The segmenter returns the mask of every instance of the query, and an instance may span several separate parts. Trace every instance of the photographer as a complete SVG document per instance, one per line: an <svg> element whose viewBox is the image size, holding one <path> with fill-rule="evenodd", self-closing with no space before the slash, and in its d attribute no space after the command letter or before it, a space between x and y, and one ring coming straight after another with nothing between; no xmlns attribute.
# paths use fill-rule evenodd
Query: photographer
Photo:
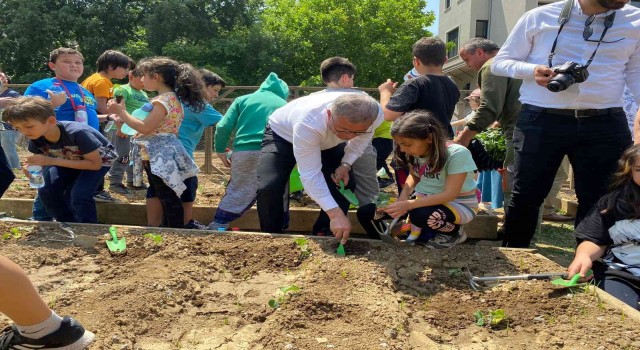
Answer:
<svg viewBox="0 0 640 350"><path fill-rule="evenodd" d="M576 226L599 198L606 193L607 183L621 154L632 142L622 105L622 97L625 81L635 96L640 96L640 31L636 28L640 22L640 10L627 4L630 0L568 0L539 7L528 12L519 20L492 64L492 73L523 80L520 99L522 107L514 132L515 172L512 200L507 208L503 246L514 247L528 247L533 236L539 208L550 189L555 175L564 156L568 155L574 170L576 189L579 205L576 220Z"/></svg>

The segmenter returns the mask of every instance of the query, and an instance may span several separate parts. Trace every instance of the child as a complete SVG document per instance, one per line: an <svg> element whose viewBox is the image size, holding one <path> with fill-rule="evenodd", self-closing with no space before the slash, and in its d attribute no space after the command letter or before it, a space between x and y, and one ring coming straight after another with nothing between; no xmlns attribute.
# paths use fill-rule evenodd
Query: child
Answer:
<svg viewBox="0 0 640 350"><path fill-rule="evenodd" d="M20 167L19 157L17 152L18 132L11 127L9 123L1 123L1 118L0 120L1 125L0 130L0 143L5 152L8 163L12 169L19 169ZM9 82L8 78L4 72L0 71L0 117L1 117L4 106L10 103L12 99L20 97L19 93L6 86Z"/></svg>
<svg viewBox="0 0 640 350"><path fill-rule="evenodd" d="M80 85L77 81L83 73L84 65L84 59L81 53L74 49L61 47L51 51L48 66L54 73L56 77L43 79L35 82L26 89L24 96L39 96L45 98L49 98L54 109L56 121L75 121L77 111L86 111L88 125L97 130L99 129L99 122L96 110L96 101L94 96ZM40 199L36 196L33 206L33 219L41 221L50 221L51 217L44 208ZM46 170L43 175L48 176Z"/></svg>
<svg viewBox="0 0 640 350"><path fill-rule="evenodd" d="M81 85L95 96L97 103L97 109L100 114L108 114L107 107L107 101L114 96L112 79L123 79L126 77L132 60L128 56L121 52L114 50L107 50L99 56L96 62L97 68L97 72L91 75L84 80Z"/></svg>
<svg viewBox="0 0 640 350"><path fill-rule="evenodd" d="M94 338L94 334L86 330L77 321L70 317L61 317L51 310L39 295L26 274L20 267L7 258L0 256L0 312L10 318L15 324L0 334L0 348L5 349L39 349L82 350L91 344Z"/></svg>
<svg viewBox="0 0 640 350"><path fill-rule="evenodd" d="M204 107L204 89L202 80L196 70L189 64L182 64L165 57L154 57L141 61L138 67L145 73L142 80L146 91L157 91L158 96L151 100L153 108L144 120L138 120L127 113L123 102L118 103L113 99L108 102L109 110L118 115L122 121L138 132L134 139L134 147L131 154L134 159L134 185L141 183L141 168L143 167L147 174L150 186L147 193L154 193L159 198L165 223L169 227L184 228L184 212L180 198L185 189L184 180L197 175L199 169L189 156L177 137L184 115L181 103L196 111L202 111ZM147 213L151 217L156 210L147 204Z"/></svg>
<svg viewBox="0 0 640 350"><path fill-rule="evenodd" d="M38 165L46 168L45 185L37 191L47 212L60 222L97 223L97 215L93 194L106 173L117 156L111 143L96 130L82 123L63 121L57 121L50 102L38 97L22 97L16 99L14 103L5 109L3 116L13 127L30 140L28 150L34 154L26 159L27 165Z"/></svg>
<svg viewBox="0 0 640 350"><path fill-rule="evenodd" d="M569 278L578 273L583 277L593 267L594 277L599 287L634 308L640 310L640 241L640 165L640 145L634 145L624 152L618 164L618 170L614 175L610 193L602 197L576 228L575 235L578 243L574 259L568 268L567 273Z"/></svg>
<svg viewBox="0 0 640 350"><path fill-rule="evenodd" d="M460 96L459 90L453 81L443 74L443 66L446 61L446 46L443 41L438 38L422 38L413 45L413 65L420 76L406 81L396 90L394 82L389 79L379 86L380 96L380 102L384 109L385 120L393 121L406 112L417 109L425 109L431 111L448 133L449 138L453 138L453 130L450 125L454 110Z"/></svg>
<svg viewBox="0 0 640 350"><path fill-rule="evenodd" d="M466 236L460 226L473 220L478 203L475 193L476 185L473 172L476 168L469 151L464 147L448 141L446 134L437 118L431 112L420 110L410 112L396 120L392 125L391 134L396 144L394 155L397 162L410 169L410 173L396 202L382 209L385 213L394 218L400 217L408 213L411 224L411 232L405 240L409 243L420 243L435 249L449 248L466 240ZM357 213L359 221L372 238L376 238L385 229L380 220L374 220L376 209L375 203L360 208ZM416 199L409 199L415 189Z"/></svg>
<svg viewBox="0 0 640 350"><path fill-rule="evenodd" d="M91 75L84 80L81 85L89 91L95 96L97 103L97 112L103 114L108 114L106 102L113 97L113 84L110 79L124 79L126 76L131 63L131 59L121 52L113 50L108 50L99 56L96 63L97 67L97 72ZM100 184L94 196L96 201L105 202L113 202L117 201L104 189L104 179ZM108 137L104 131L104 124L100 126L100 130L104 135ZM114 144L120 143L120 141L114 140ZM116 190L121 189L114 186Z"/></svg>
<svg viewBox="0 0 640 350"><path fill-rule="evenodd" d="M227 167L231 167L231 178L228 184L224 195L220 202L212 222L208 225L208 229L217 230L221 228L226 229L230 222L238 218L256 202L257 182L257 167L265 126L270 115L277 109L285 105L289 92L288 85L274 73L270 73L257 91L251 94L240 97L235 100L223 118L216 127L215 138L215 149L219 157ZM233 130L237 130L233 144L233 154L229 160L225 151Z"/></svg>
<svg viewBox="0 0 640 350"><path fill-rule="evenodd" d="M116 131L112 139L114 145L119 156L109 172L109 182L110 180L109 190L121 194L131 194L127 188L140 189L147 189L146 185L142 184L138 187L133 186L133 170L129 160L130 147L131 141L129 136L121 132L122 123L118 122L116 125ZM129 114L142 107L145 103L149 102L149 98L143 89L142 76L142 71L132 62L131 69L128 74L128 84L122 85L114 89L113 93L115 97L121 97L125 103L126 109ZM127 187L123 185L124 174L126 170L127 176Z"/></svg>
<svg viewBox="0 0 640 350"><path fill-rule="evenodd" d="M197 113L188 106L183 104L184 118L179 130L178 138L193 161L196 146L200 140L206 127L211 126L215 124L222 119L222 115L209 104L218 96L219 92L226 84L222 78L216 74L206 69L200 69L199 72L204 84L205 108ZM206 229L206 226L192 219L193 215L193 206L196 197L198 185L198 178L196 176L185 179L184 183L186 190L182 193L181 198L184 214L185 228L194 229ZM147 198L147 206L153 208L155 216L148 216L148 221L151 226L157 226L162 220L162 207L154 192L149 191Z"/></svg>

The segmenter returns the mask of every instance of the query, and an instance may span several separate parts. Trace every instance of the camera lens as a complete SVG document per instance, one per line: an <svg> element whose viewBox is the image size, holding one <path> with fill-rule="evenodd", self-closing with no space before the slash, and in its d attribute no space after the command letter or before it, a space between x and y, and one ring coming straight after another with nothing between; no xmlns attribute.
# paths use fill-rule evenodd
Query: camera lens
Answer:
<svg viewBox="0 0 640 350"><path fill-rule="evenodd" d="M552 78L547 85L547 89L552 92L557 92L565 90L576 82L572 75L566 74L559 74Z"/></svg>

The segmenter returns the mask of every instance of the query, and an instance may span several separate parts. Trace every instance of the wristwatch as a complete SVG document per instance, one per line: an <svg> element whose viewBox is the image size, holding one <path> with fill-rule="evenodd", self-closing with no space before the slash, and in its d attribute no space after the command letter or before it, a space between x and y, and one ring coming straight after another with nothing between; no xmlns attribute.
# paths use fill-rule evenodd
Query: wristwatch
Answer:
<svg viewBox="0 0 640 350"><path fill-rule="evenodd" d="M342 166L348 169L349 170L351 170L352 166L352 165L346 162L342 162L341 161L340 166Z"/></svg>

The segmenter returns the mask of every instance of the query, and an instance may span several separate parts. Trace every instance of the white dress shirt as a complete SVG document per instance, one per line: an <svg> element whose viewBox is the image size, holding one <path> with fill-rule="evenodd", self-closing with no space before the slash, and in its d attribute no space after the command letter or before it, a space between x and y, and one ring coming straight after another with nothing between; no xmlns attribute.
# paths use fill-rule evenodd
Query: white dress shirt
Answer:
<svg viewBox="0 0 640 350"><path fill-rule="evenodd" d="M339 138L329 128L330 121L327 111L336 98L347 93L363 93L358 90L338 90L316 93L297 99L278 109L269 118L269 124L274 133L292 144L301 180L307 194L325 211L339 207L331 195L321 171L321 151L332 148L345 141ZM345 152L341 162L352 164L362 155L366 147L370 143L375 129L384 121L383 109L379 106L378 116L373 124L369 129L371 133L360 135L348 141L345 147Z"/></svg>
<svg viewBox="0 0 640 350"><path fill-rule="evenodd" d="M530 104L542 107L568 109L598 109L622 106L623 90L626 82L636 98L640 98L640 9L627 5L617 11L613 25L607 32L598 50L592 63L588 68L589 76L585 82L574 84L564 91L554 92L536 84L534 77L534 68L538 65L548 65L548 57L559 27L558 18L566 2L562 1L535 8L522 16L495 58L491 67L494 74L523 79L520 101L524 104ZM570 17L559 36L552 64L557 67L568 61L572 61L582 65L586 64L598 44L583 40L583 33L588 16L583 13L578 0L573 0L575 3ZM604 19L608 13L597 14L595 21L591 25L593 33L589 39L597 42L604 29ZM608 42L625 38L612 44Z"/></svg>

